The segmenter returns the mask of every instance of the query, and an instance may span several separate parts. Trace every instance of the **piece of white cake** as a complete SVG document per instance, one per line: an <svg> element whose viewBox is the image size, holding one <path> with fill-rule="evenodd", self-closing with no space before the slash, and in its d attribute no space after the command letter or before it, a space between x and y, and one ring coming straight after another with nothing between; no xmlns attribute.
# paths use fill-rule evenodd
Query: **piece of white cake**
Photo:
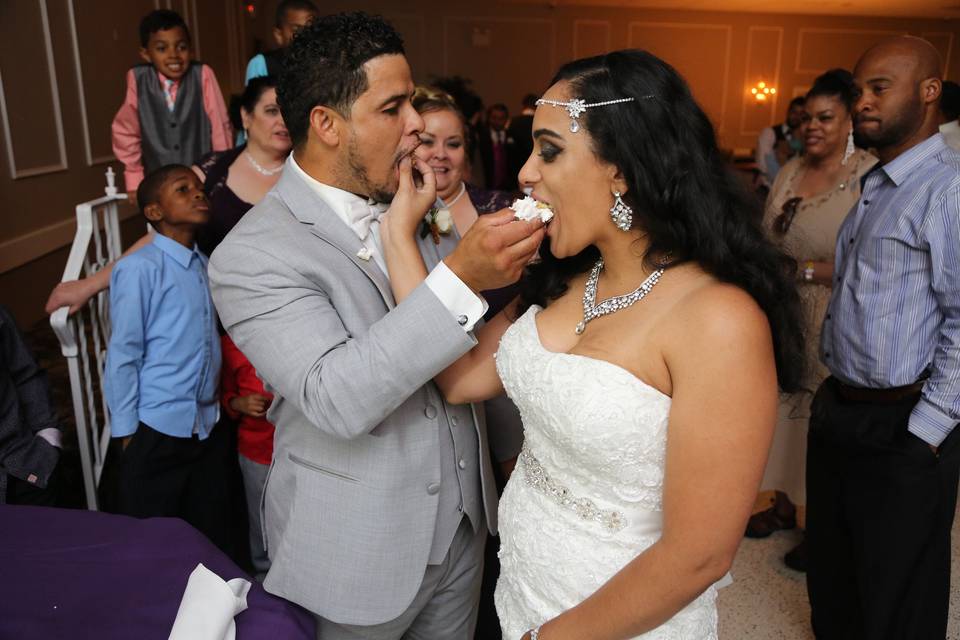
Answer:
<svg viewBox="0 0 960 640"><path fill-rule="evenodd" d="M548 204L538 201L528 196L522 199L516 199L510 207L515 213L515 219L527 221L539 217L544 224L550 221L554 214L552 210Z"/></svg>

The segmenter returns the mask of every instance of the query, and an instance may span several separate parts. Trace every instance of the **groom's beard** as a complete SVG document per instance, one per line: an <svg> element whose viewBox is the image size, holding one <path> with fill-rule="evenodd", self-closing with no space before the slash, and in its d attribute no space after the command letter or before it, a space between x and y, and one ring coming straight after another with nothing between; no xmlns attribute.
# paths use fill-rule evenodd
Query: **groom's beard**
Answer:
<svg viewBox="0 0 960 640"><path fill-rule="evenodd" d="M397 185L381 184L373 183L363 162L356 144L356 137L352 137L347 149L347 163L352 179L358 184L359 192L365 194L375 202L386 204L390 204L396 194ZM404 158L413 154L419 144L409 149L397 151L393 161L391 177L396 176L400 161Z"/></svg>

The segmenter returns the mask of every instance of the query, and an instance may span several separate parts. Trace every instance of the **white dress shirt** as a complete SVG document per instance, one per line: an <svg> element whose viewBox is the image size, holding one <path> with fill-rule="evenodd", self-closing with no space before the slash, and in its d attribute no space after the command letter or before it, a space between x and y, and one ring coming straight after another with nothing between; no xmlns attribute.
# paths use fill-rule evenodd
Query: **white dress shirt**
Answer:
<svg viewBox="0 0 960 640"><path fill-rule="evenodd" d="M442 261L427 275L426 284L466 332L472 331L477 322L482 318L488 309L488 305L484 299L476 294L446 266ZM318 195L349 228L356 230L352 223L349 211L359 203L382 207L350 192L319 182L304 171L298 164L292 152L288 158L288 169L295 171ZM380 240L379 221L375 220L370 226L369 233L356 232L377 265L384 274L388 274Z"/></svg>

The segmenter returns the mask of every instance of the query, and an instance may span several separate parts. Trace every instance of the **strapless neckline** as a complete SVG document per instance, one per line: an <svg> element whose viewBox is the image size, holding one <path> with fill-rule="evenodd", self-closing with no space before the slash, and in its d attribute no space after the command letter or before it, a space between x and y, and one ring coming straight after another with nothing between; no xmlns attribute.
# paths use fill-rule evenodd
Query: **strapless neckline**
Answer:
<svg viewBox="0 0 960 640"><path fill-rule="evenodd" d="M544 345L540 336L536 318L543 309L537 305L533 305L535 310L531 313L524 315L529 315L530 330L533 336L535 345L545 354L551 356L578 359L593 363L597 363L618 372L632 380L635 384L667 400L671 400L671 397L645 381L626 368L613 362L599 358L575 353L552 351Z"/></svg>

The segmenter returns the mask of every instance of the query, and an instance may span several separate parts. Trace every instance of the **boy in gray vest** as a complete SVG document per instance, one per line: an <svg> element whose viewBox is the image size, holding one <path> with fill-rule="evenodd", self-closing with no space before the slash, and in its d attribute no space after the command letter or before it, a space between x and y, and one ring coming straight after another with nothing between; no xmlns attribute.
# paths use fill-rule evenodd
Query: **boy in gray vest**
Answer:
<svg viewBox="0 0 960 640"><path fill-rule="evenodd" d="M135 65L127 74L125 99L112 123L112 140L114 153L124 165L126 188L132 203L143 175L169 164L193 165L206 153L232 148L233 135L225 103L214 73L210 67L201 63L191 64L190 32L179 14L168 10L156 10L147 15L140 23L140 55L146 64Z"/></svg>

